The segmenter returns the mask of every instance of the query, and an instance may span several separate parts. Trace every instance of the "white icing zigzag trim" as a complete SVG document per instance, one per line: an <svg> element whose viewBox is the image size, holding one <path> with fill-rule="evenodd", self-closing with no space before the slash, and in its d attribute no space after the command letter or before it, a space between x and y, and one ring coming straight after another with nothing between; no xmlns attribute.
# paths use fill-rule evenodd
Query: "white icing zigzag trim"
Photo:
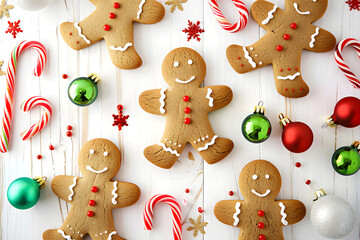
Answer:
<svg viewBox="0 0 360 240"><path fill-rule="evenodd" d="M279 76L276 78L280 80L285 80L290 79L288 80L293 80L297 77L300 76L300 72L298 72L293 75L289 75L285 77Z"/></svg>
<svg viewBox="0 0 360 240"><path fill-rule="evenodd" d="M159 100L161 105L160 106L160 113L164 114L166 112L164 108L165 104L164 98L165 100L166 96L165 93L166 89L167 88L164 88L160 90L160 92L161 96Z"/></svg>
<svg viewBox="0 0 360 240"><path fill-rule="evenodd" d="M175 81L179 83L186 84L194 80L195 78L195 76L192 76L189 80L185 81L183 81L179 79L176 78Z"/></svg>
<svg viewBox="0 0 360 240"><path fill-rule="evenodd" d="M60 233L64 239L69 240L75 240L73 239L72 239L70 235L65 235L64 231L60 229L58 229L58 233Z"/></svg>
<svg viewBox="0 0 360 240"><path fill-rule="evenodd" d="M85 35L82 34L82 30L81 27L80 27L78 22L75 22L74 25L77 30L78 30L79 36L83 38L86 43L89 44L91 43L91 41L87 39Z"/></svg>
<svg viewBox="0 0 360 240"><path fill-rule="evenodd" d="M256 64L250 56L248 51L247 50L245 46L244 45L243 50L245 54L244 57L246 58L253 68L257 67L256 66Z"/></svg>
<svg viewBox="0 0 360 240"><path fill-rule="evenodd" d="M98 171L93 169L89 164L88 166L87 164L86 169L90 171L98 174L101 173L105 172L109 169L106 167L103 169Z"/></svg>
<svg viewBox="0 0 360 240"><path fill-rule="evenodd" d="M126 43L124 47L120 47L110 46L110 49L116 51L120 51L124 52L125 51L131 46L132 46L132 43Z"/></svg>
<svg viewBox="0 0 360 240"><path fill-rule="evenodd" d="M113 181L115 182L113 184L114 188L112 192L113 197L114 196L112 199L112 202L115 206L117 204L116 197L117 199L118 195L116 192L118 188L117 187L117 181Z"/></svg>
<svg viewBox="0 0 360 240"><path fill-rule="evenodd" d="M110 233L107 240L112 240L112 236L116 234L116 231L114 231Z"/></svg>
<svg viewBox="0 0 360 240"><path fill-rule="evenodd" d="M211 88L208 88L206 98L209 99L209 106L212 107L213 107L213 105L214 99L210 96L212 93L213 92Z"/></svg>
<svg viewBox="0 0 360 240"><path fill-rule="evenodd" d="M285 226L289 224L288 223L286 220L287 214L283 211L285 211L285 206L281 201L279 204L280 208L281 206L281 211L280 213L282 217L281 221Z"/></svg>
<svg viewBox="0 0 360 240"><path fill-rule="evenodd" d="M310 11L303 12L298 9L298 5L299 4L295 3L293 5L296 11L300 14L305 15L309 15L310 13Z"/></svg>
<svg viewBox="0 0 360 240"><path fill-rule="evenodd" d="M258 193L258 192L253 189L252 188L251 192L259 197L265 197L271 192L270 189L267 189L265 193L263 194Z"/></svg>
<svg viewBox="0 0 360 240"><path fill-rule="evenodd" d="M316 40L315 38L318 34L319 36L319 29L321 28L317 27L316 30L316 31L311 37L311 42L309 44L310 48L314 48L314 44Z"/></svg>
<svg viewBox="0 0 360 240"><path fill-rule="evenodd" d="M180 155L177 151L170 148L171 147L167 148L165 145L165 144L160 142L160 143L157 144L163 147L163 148L166 152L170 152L172 154L176 155L178 158Z"/></svg>
<svg viewBox="0 0 360 240"><path fill-rule="evenodd" d="M214 143L215 145L215 141L218 137L219 136L215 135L214 136L211 141L212 142L206 143L204 147L201 147L197 149L199 152L205 150L207 150L209 146L213 145Z"/></svg>
<svg viewBox="0 0 360 240"><path fill-rule="evenodd" d="M234 221L233 225L235 228L238 224L240 220L238 216L241 212L240 208L241 204L240 202L237 202L235 206L235 210L237 211L233 214Z"/></svg>
<svg viewBox="0 0 360 240"><path fill-rule="evenodd" d="M141 14L143 10L142 7L143 9L143 5L144 5L146 0L142 0L139 5L139 11L137 13L137 19L140 19Z"/></svg>
<svg viewBox="0 0 360 240"><path fill-rule="evenodd" d="M268 12L268 17L262 21L262 24L265 25L269 23L271 19L275 18L274 17L273 15L276 11L278 7L279 6L275 5L274 6L272 10Z"/></svg>
<svg viewBox="0 0 360 240"><path fill-rule="evenodd" d="M73 180L73 184L69 186L69 191L70 189L71 193L68 197L69 201L72 201L72 198L74 194L73 188L76 186L77 182L77 177L74 177Z"/></svg>

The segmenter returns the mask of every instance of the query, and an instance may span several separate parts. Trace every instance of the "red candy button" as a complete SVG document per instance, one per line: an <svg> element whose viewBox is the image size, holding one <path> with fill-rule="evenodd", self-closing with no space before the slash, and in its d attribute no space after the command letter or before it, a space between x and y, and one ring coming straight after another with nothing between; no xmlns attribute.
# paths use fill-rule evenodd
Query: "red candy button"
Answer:
<svg viewBox="0 0 360 240"><path fill-rule="evenodd" d="M88 204L91 206L93 206L97 203L93 200L90 200Z"/></svg>
<svg viewBox="0 0 360 240"><path fill-rule="evenodd" d="M98 190L99 189L95 186L94 185L91 189L92 192L97 192Z"/></svg>
<svg viewBox="0 0 360 240"><path fill-rule="evenodd" d="M290 39L290 35L288 34L286 34L282 37L286 40L289 40Z"/></svg>
<svg viewBox="0 0 360 240"><path fill-rule="evenodd" d="M185 124L190 124L191 122L190 118L185 118L184 121Z"/></svg>
<svg viewBox="0 0 360 240"><path fill-rule="evenodd" d="M289 26L293 29L296 29L297 28L297 24L295 23L293 23Z"/></svg>
<svg viewBox="0 0 360 240"><path fill-rule="evenodd" d="M190 97L186 95L186 96L183 97L183 101L188 102L190 99Z"/></svg>
<svg viewBox="0 0 360 240"><path fill-rule="evenodd" d="M110 30L110 26L106 24L103 26L103 28L105 31L109 31Z"/></svg>
<svg viewBox="0 0 360 240"><path fill-rule="evenodd" d="M187 106L184 110L185 113L187 114L191 112L191 109L188 107Z"/></svg>
<svg viewBox="0 0 360 240"><path fill-rule="evenodd" d="M283 49L284 48L280 45L279 45L276 47L277 51L282 51Z"/></svg>
<svg viewBox="0 0 360 240"><path fill-rule="evenodd" d="M94 212L90 211L88 211L87 214L88 217L92 217L94 214Z"/></svg>
<svg viewBox="0 0 360 240"><path fill-rule="evenodd" d="M263 235L259 235L259 240L265 240L265 236Z"/></svg>
<svg viewBox="0 0 360 240"><path fill-rule="evenodd" d="M114 8L116 9L120 8L120 4L117 2L116 1L113 5Z"/></svg>
<svg viewBox="0 0 360 240"><path fill-rule="evenodd" d="M114 19L116 16L114 13L109 13L109 18Z"/></svg>
<svg viewBox="0 0 360 240"><path fill-rule="evenodd" d="M260 210L259 212L258 210L258 216L263 217L265 215L264 211Z"/></svg>
<svg viewBox="0 0 360 240"><path fill-rule="evenodd" d="M258 223L257 227L258 225L258 228L263 229L264 228L264 224L265 223L262 222Z"/></svg>

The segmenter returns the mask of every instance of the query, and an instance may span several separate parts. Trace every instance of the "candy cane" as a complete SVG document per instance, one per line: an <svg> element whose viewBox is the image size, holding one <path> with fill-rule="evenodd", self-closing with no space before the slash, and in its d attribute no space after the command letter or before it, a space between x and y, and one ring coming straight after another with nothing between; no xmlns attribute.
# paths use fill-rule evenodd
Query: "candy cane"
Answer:
<svg viewBox="0 0 360 240"><path fill-rule="evenodd" d="M335 59L340 69L354 86L354 88L360 88L360 80L356 77L354 73L353 74L347 64L345 64L342 54L343 49L347 46L352 46L356 51L359 57L360 57L360 41L357 40L352 38L348 38L339 42L336 47L335 54Z"/></svg>
<svg viewBox="0 0 360 240"><path fill-rule="evenodd" d="M46 99L41 97L35 96L28 99L29 100L23 102L20 108L22 111L27 112L36 106L41 106L42 111L41 120L39 121L28 129L24 131L20 134L21 137L24 141L29 139L33 136L35 135L43 129L48 123L52 114L52 108L50 102Z"/></svg>
<svg viewBox="0 0 360 240"><path fill-rule="evenodd" d="M240 18L238 22L234 24L231 24L224 16L219 8L218 3L217 5L217 0L208 0L211 9L220 25L223 29L232 33L234 33L245 28L247 24L249 16L249 12L246 6L242 1L238 0L232 0L232 1L239 12L240 16Z"/></svg>
<svg viewBox="0 0 360 240"><path fill-rule="evenodd" d="M182 223L181 210L180 206L174 197L173 197L169 195L161 195L159 194L154 196L149 200L148 200L145 206L144 215L143 213L144 219L145 230L152 230L153 220L153 210L156 204L162 202L166 203L171 207L173 224L173 239L176 240L181 240L182 238Z"/></svg>
<svg viewBox="0 0 360 240"><path fill-rule="evenodd" d="M11 58L8 64L6 82L6 90L5 99L4 112L2 121L1 125L0 144L0 152L4 153L8 151L10 135L10 130L13 110L14 98L14 90L15 78L16 74L17 60L22 52L28 48L32 48L36 49L39 55L38 61L36 66L33 72L35 76L40 76L43 70L46 63L47 55L45 47L39 42L35 41L23 41L15 47L11 54Z"/></svg>

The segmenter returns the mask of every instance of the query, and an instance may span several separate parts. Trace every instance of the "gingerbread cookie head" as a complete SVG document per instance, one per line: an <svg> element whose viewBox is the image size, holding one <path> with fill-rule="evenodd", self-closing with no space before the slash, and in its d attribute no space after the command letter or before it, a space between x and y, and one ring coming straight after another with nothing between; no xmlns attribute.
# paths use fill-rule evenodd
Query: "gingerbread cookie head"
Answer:
<svg viewBox="0 0 360 240"><path fill-rule="evenodd" d="M93 177L100 174L106 180L110 180L116 175L120 168L121 162L121 155L119 150L115 144L110 141L106 139L93 139L85 144L82 148L79 154L79 160L78 158L79 167L84 177Z"/></svg>
<svg viewBox="0 0 360 240"><path fill-rule="evenodd" d="M259 198L269 199L274 200L279 193L281 188L281 176L279 172L275 166L269 162L264 160L256 160L246 165L243 169L240 175L239 182L239 186L242 193L245 199L253 199L255 196Z"/></svg>
<svg viewBox="0 0 360 240"><path fill-rule="evenodd" d="M286 3L286 7L293 10L295 15L295 11L297 14L294 16L300 16L298 15L305 17L312 22L314 22L322 17L325 13L327 8L328 2L328 0L287 0Z"/></svg>
<svg viewBox="0 0 360 240"><path fill-rule="evenodd" d="M203 59L200 54L193 50L189 48L177 48L169 53L164 60L162 67L162 73L165 80L171 88L172 87L177 85L179 86L183 85L192 86L200 86L204 79L206 74L206 65Z"/></svg>

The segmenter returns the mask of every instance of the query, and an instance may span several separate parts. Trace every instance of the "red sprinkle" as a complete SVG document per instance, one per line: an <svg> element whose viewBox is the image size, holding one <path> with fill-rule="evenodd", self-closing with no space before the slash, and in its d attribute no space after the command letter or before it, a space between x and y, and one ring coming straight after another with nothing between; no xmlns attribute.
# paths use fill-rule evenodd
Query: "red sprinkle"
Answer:
<svg viewBox="0 0 360 240"><path fill-rule="evenodd" d="M205 211L200 207L199 206L198 211L199 213L203 213Z"/></svg>
<svg viewBox="0 0 360 240"><path fill-rule="evenodd" d="M290 68L286 69L289 71L292 69Z"/></svg>
<svg viewBox="0 0 360 240"><path fill-rule="evenodd" d="M287 87L286 89L285 87L285 91L288 91Z"/></svg>
<svg viewBox="0 0 360 240"><path fill-rule="evenodd" d="M303 90L303 87L301 87L300 90Z"/></svg>
<svg viewBox="0 0 360 240"><path fill-rule="evenodd" d="M49 149L52 151L55 149L53 145L49 145Z"/></svg>
<svg viewBox="0 0 360 240"><path fill-rule="evenodd" d="M229 193L229 196L233 196L234 194L234 192L233 191L229 191L228 195Z"/></svg>
<svg viewBox="0 0 360 240"><path fill-rule="evenodd" d="M264 211L260 210L260 212L259 210L257 214L259 215L257 216L263 217L265 215Z"/></svg>
<svg viewBox="0 0 360 240"><path fill-rule="evenodd" d="M244 66L242 63L240 66Z"/></svg>
<svg viewBox="0 0 360 240"><path fill-rule="evenodd" d="M289 40L290 39L290 35L288 34L286 34L282 37L286 40Z"/></svg>
<svg viewBox="0 0 360 240"><path fill-rule="evenodd" d="M68 125L67 128L67 130L71 131L72 130L72 126L70 125Z"/></svg>
<svg viewBox="0 0 360 240"><path fill-rule="evenodd" d="M188 114L191 112L191 109L188 107L187 106L184 110L185 113Z"/></svg>
<svg viewBox="0 0 360 240"><path fill-rule="evenodd" d="M264 235L259 235L259 240L265 240L266 239Z"/></svg>
<svg viewBox="0 0 360 240"><path fill-rule="evenodd" d="M63 79L67 79L68 77L68 75L67 74L63 74L62 77Z"/></svg>
<svg viewBox="0 0 360 240"><path fill-rule="evenodd" d="M276 47L277 51L282 51L283 49L284 48L280 45L279 45Z"/></svg>
<svg viewBox="0 0 360 240"><path fill-rule="evenodd" d="M91 206L93 206L97 203L93 200L90 200L88 204Z"/></svg>
<svg viewBox="0 0 360 240"><path fill-rule="evenodd" d="M191 191L189 189L185 189L185 193L189 193Z"/></svg>
<svg viewBox="0 0 360 240"><path fill-rule="evenodd" d="M69 34L70 35L72 35L71 31Z"/></svg>
<svg viewBox="0 0 360 240"><path fill-rule="evenodd" d="M117 15L113 13L109 13L109 18L114 19L116 16Z"/></svg>
<svg viewBox="0 0 360 240"><path fill-rule="evenodd" d="M311 183L311 180L307 180L305 183L308 185L312 184Z"/></svg>
<svg viewBox="0 0 360 240"><path fill-rule="evenodd" d="M79 44L79 41L75 42L78 44Z"/></svg>
<svg viewBox="0 0 360 240"><path fill-rule="evenodd" d="M183 97L183 101L188 102L190 99L190 97L186 95Z"/></svg>
<svg viewBox="0 0 360 240"><path fill-rule="evenodd" d="M282 70L284 69L280 69L280 72L284 71Z"/></svg>
<svg viewBox="0 0 360 240"><path fill-rule="evenodd" d="M72 132L71 131L67 131L66 134L67 137L71 137L72 136Z"/></svg>
<svg viewBox="0 0 360 240"><path fill-rule="evenodd" d="M298 169L299 168L301 167L301 163L300 162L296 162L295 165Z"/></svg>
<svg viewBox="0 0 360 240"><path fill-rule="evenodd" d="M296 70L298 70L297 66L295 69Z"/></svg>
<svg viewBox="0 0 360 240"><path fill-rule="evenodd" d="M238 60L242 59L240 58L242 57L238 57Z"/></svg>
<svg viewBox="0 0 360 240"><path fill-rule="evenodd" d="M264 224L263 222L260 222L257 224L258 228L263 229L265 225Z"/></svg>
<svg viewBox="0 0 360 240"><path fill-rule="evenodd" d="M114 8L116 9L120 8L120 4L117 2L116 1L113 5Z"/></svg>
<svg viewBox="0 0 360 240"><path fill-rule="evenodd" d="M292 91L295 91L295 89L292 89Z"/></svg>
<svg viewBox="0 0 360 240"><path fill-rule="evenodd" d="M93 217L94 213L93 211L88 211L87 214L88 217Z"/></svg>
<svg viewBox="0 0 360 240"><path fill-rule="evenodd" d="M185 124L190 124L191 123L191 119L189 118L185 118L184 121Z"/></svg>
<svg viewBox="0 0 360 240"><path fill-rule="evenodd" d="M103 26L103 28L105 31L109 31L110 30L110 26L106 24Z"/></svg>
<svg viewBox="0 0 360 240"><path fill-rule="evenodd" d="M42 159L42 155L37 155L37 159L40 159L38 160Z"/></svg>
<svg viewBox="0 0 360 240"><path fill-rule="evenodd" d="M95 186L94 185L91 189L91 191L95 193L96 192L98 191L98 188Z"/></svg>
<svg viewBox="0 0 360 240"><path fill-rule="evenodd" d="M293 23L289 26L293 29L296 29L297 28L297 24L295 23Z"/></svg>

